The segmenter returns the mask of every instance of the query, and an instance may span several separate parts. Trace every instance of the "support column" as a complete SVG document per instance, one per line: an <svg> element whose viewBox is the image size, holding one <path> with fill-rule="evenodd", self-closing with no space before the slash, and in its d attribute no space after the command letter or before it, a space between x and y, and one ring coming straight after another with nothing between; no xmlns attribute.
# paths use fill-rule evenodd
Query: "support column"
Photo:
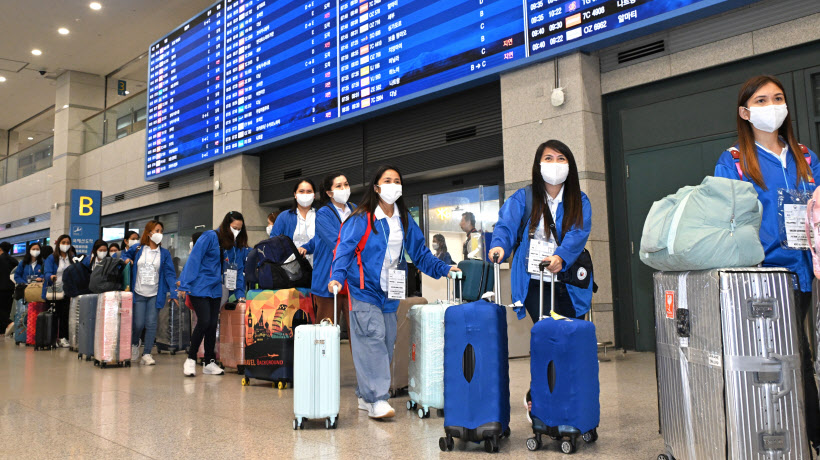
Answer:
<svg viewBox="0 0 820 460"><path fill-rule="evenodd" d="M50 178L52 186L52 198L50 226L50 234L53 241L62 234L69 234L70 208L69 203L71 190L79 187L79 156L83 154L83 120L103 109L105 92L104 77L75 71L66 71L57 78L54 137L53 164L50 170Z"/></svg>
<svg viewBox="0 0 820 460"><path fill-rule="evenodd" d="M595 280L600 289L593 299L594 317L599 341L613 341L614 337L609 241L603 141L603 125L599 62L597 57L578 53L558 59L559 86L564 88L565 102L556 108L551 103L552 90L555 86L555 61L542 63L501 75L505 191L506 197L531 182L531 168L536 149L539 144L550 139L557 139L568 145L574 154L579 171L581 189L587 194L592 205L593 226L587 247L592 255L595 271Z"/></svg>
<svg viewBox="0 0 820 460"><path fill-rule="evenodd" d="M268 211L259 204L259 192L260 178L259 173L260 163L259 156L237 155L218 162L214 166L214 180L213 211L214 229L218 226L229 211L237 211L243 214L250 244L252 245L266 238L265 230ZM215 185L219 181L219 190Z"/></svg>

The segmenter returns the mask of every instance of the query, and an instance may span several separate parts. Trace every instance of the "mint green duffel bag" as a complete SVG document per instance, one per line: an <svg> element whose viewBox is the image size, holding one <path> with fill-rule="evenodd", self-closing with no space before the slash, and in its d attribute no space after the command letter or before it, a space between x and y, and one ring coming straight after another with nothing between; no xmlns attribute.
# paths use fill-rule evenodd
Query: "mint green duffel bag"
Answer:
<svg viewBox="0 0 820 460"><path fill-rule="evenodd" d="M685 186L676 193L654 203L647 216L643 230L640 249L640 260L651 267L663 271L683 271L738 267L751 267L763 262L765 255L759 236L761 221L761 206L757 198L757 194L751 183L736 180L707 176L699 186Z"/></svg>

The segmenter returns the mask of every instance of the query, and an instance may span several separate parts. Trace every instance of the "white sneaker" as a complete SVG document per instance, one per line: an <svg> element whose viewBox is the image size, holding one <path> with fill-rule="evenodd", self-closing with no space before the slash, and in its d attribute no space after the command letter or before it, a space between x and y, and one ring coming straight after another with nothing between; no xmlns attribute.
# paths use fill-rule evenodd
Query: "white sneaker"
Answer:
<svg viewBox="0 0 820 460"><path fill-rule="evenodd" d="M141 364L147 366L155 365L155 361L150 354L146 354L142 356L141 360Z"/></svg>
<svg viewBox="0 0 820 460"><path fill-rule="evenodd" d="M138 361L140 358L139 349L139 345L132 345L131 350L131 361L134 362Z"/></svg>
<svg viewBox="0 0 820 460"><path fill-rule="evenodd" d="M70 345L67 339L63 338L59 340L58 346L62 348L68 348Z"/></svg>
<svg viewBox="0 0 820 460"><path fill-rule="evenodd" d="M363 398L358 398L358 409L362 411L366 411L369 412L371 407L371 404L366 402Z"/></svg>
<svg viewBox="0 0 820 460"><path fill-rule="evenodd" d="M203 368L203 374L210 375L222 375L224 374L224 370L217 365L214 360L211 360L209 364Z"/></svg>
<svg viewBox="0 0 820 460"><path fill-rule="evenodd" d="M183 372L185 376L195 377L196 373L196 361L189 358L184 362L183 368Z"/></svg>
<svg viewBox="0 0 820 460"><path fill-rule="evenodd" d="M390 405L386 400L381 400L371 404L371 407L368 413L369 417L377 419L394 417L395 413L394 409Z"/></svg>

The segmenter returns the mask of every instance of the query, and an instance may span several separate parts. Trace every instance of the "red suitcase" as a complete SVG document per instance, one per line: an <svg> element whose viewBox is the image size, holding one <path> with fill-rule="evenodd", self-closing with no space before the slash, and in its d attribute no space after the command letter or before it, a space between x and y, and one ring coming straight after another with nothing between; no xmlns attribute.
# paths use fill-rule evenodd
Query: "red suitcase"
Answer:
<svg viewBox="0 0 820 460"><path fill-rule="evenodd" d="M46 304L39 302L33 302L28 304L27 315L27 323L26 346L35 346L35 338L37 318L38 315L46 310Z"/></svg>

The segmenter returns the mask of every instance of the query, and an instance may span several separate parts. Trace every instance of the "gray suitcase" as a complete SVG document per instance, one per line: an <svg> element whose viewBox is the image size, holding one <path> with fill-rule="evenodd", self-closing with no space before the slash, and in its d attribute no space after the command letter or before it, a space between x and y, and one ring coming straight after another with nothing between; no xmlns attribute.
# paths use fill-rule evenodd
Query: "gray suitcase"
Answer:
<svg viewBox="0 0 820 460"><path fill-rule="evenodd" d="M79 297L73 297L70 301L68 324L69 326L68 331L69 351L78 351L78 340L79 318L79 309L78 307Z"/></svg>
<svg viewBox="0 0 820 460"><path fill-rule="evenodd" d="M190 343L191 331L191 310L184 305L185 299L184 294L179 294L179 305L174 305L170 300L170 295L168 295L164 306L158 313L158 323L155 342L158 352L167 351L173 355L178 351L185 351L188 347Z"/></svg>
<svg viewBox="0 0 820 460"><path fill-rule="evenodd" d="M78 359L85 358L86 362L92 360L94 352L94 342L96 322L98 294L85 294L77 297L79 325L77 334L78 354Z"/></svg>
<svg viewBox="0 0 820 460"><path fill-rule="evenodd" d="M656 320L658 391L660 425L667 450L658 459L811 459L804 415L804 398L800 363L798 331L794 307L793 276L785 270L770 268L749 268L676 273L659 271L654 277Z"/></svg>

